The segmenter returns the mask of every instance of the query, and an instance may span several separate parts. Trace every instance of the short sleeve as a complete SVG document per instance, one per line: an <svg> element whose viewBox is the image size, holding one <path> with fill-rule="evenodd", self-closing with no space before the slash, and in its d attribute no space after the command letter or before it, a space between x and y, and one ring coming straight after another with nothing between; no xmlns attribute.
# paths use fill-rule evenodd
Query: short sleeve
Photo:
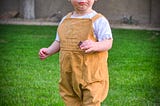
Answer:
<svg viewBox="0 0 160 106"><path fill-rule="evenodd" d="M112 34L109 22L108 21L105 17L102 17L98 19L94 22L93 26L94 28L94 33L96 37L98 40L98 41L102 41L106 39L112 39Z"/></svg>
<svg viewBox="0 0 160 106"><path fill-rule="evenodd" d="M57 31L56 36L55 40L57 41L60 41L59 36Z"/></svg>

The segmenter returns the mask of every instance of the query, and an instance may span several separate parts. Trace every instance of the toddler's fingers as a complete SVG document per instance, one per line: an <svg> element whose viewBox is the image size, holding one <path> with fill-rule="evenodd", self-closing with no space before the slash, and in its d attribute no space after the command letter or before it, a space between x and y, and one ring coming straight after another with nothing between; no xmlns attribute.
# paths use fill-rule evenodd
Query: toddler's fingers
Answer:
<svg viewBox="0 0 160 106"><path fill-rule="evenodd" d="M47 57L47 53L46 55L45 50L41 49L39 52L39 57L42 61L43 60Z"/></svg>
<svg viewBox="0 0 160 106"><path fill-rule="evenodd" d="M90 49L86 49L85 52L85 53L89 53L93 52L92 48L88 48Z"/></svg>
<svg viewBox="0 0 160 106"><path fill-rule="evenodd" d="M40 56L41 61L42 60L46 58L45 56Z"/></svg>
<svg viewBox="0 0 160 106"><path fill-rule="evenodd" d="M41 50L39 53L39 56L44 56L44 54Z"/></svg>

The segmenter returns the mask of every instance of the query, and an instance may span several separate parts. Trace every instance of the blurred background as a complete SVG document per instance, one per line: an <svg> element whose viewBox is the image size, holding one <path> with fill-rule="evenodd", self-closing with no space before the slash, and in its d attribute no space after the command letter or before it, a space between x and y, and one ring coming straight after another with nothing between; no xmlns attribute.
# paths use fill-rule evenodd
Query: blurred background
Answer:
<svg viewBox="0 0 160 106"><path fill-rule="evenodd" d="M96 11L100 12L105 15L112 25L113 24L120 24L122 23L126 24L141 25L145 25L160 26L160 0L100 0L95 3L94 8ZM14 18L23 19L37 19L46 21L59 22L64 15L70 11L72 11L72 7L69 1L67 0L0 0L0 19L3 20Z"/></svg>

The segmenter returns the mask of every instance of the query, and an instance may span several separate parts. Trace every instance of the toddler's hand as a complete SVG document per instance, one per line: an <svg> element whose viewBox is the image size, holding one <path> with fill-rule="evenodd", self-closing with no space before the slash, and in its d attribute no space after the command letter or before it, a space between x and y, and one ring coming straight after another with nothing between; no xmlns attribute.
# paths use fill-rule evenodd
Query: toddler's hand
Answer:
<svg viewBox="0 0 160 106"><path fill-rule="evenodd" d="M41 49L40 49L39 53L39 57L42 61L43 60L49 56L49 54L47 52L48 48L43 48Z"/></svg>
<svg viewBox="0 0 160 106"><path fill-rule="evenodd" d="M85 42L84 40L80 46L81 49L86 51L85 52L85 53L89 53L97 51L97 47L96 42L95 42L91 40L86 40Z"/></svg>

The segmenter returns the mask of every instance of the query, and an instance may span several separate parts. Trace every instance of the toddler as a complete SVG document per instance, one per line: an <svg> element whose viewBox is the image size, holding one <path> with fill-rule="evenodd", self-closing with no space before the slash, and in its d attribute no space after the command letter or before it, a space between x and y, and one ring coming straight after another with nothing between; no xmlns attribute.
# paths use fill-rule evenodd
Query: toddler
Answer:
<svg viewBox="0 0 160 106"><path fill-rule="evenodd" d="M66 15L62 20L58 27L55 41L47 48L40 49L39 53L40 59L44 59L60 51L60 79L59 86L60 94L66 105L67 106L100 106L101 102L105 99L108 93L109 85L109 79L107 62L108 54L108 50L111 49L113 40L110 26L107 19L102 15L93 10L92 7L95 1L96 0L69 0L73 6L74 10Z"/></svg>

